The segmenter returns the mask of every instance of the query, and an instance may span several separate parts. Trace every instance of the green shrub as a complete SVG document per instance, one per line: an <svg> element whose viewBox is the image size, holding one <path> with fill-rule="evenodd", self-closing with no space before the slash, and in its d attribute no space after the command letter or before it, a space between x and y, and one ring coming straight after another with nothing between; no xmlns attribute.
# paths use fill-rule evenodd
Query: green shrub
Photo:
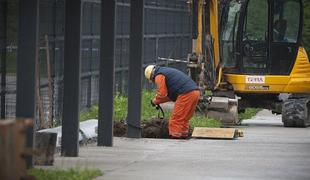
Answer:
<svg viewBox="0 0 310 180"><path fill-rule="evenodd" d="M122 120L126 120L125 119L127 115L127 105L128 101L127 97L123 96L119 94L117 94L114 99L114 120L118 121Z"/></svg>
<svg viewBox="0 0 310 180"><path fill-rule="evenodd" d="M80 121L84 121L90 119L98 119L98 105L96 105L92 106L89 110L82 111L80 114Z"/></svg>
<svg viewBox="0 0 310 180"><path fill-rule="evenodd" d="M151 101L155 96L155 92L153 91L143 91L142 102L142 109L141 118L142 122L145 122L151 119L157 118L157 112L156 108L151 105ZM164 116L167 118L167 115Z"/></svg>
<svg viewBox="0 0 310 180"><path fill-rule="evenodd" d="M153 91L143 91L142 94L142 110L141 115L142 121L146 121L157 117L157 110L153 107L151 106L150 101L154 98L155 94ZM123 120L125 120L127 116L127 108L128 98L119 94L117 94L114 99L114 120L118 121ZM88 110L82 111L80 114L80 120L83 121L90 119L98 119L98 105L94 105Z"/></svg>

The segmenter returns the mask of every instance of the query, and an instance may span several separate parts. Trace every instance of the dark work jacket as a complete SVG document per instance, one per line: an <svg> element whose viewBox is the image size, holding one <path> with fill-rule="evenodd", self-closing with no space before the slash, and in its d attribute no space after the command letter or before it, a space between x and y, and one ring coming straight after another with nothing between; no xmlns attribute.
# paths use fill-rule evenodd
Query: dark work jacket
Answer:
<svg viewBox="0 0 310 180"><path fill-rule="evenodd" d="M158 74L161 74L165 76L167 89L168 89L168 96L172 101L176 101L178 95L183 94L189 92L193 90L197 90L199 89L196 83L188 76L179 70L173 68L165 67L155 67L154 73L152 77L153 82Z"/></svg>

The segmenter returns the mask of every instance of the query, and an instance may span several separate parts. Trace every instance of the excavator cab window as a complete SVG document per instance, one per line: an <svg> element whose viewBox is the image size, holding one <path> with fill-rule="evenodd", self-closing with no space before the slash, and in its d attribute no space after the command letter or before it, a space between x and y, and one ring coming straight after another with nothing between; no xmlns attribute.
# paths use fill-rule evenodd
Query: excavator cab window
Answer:
<svg viewBox="0 0 310 180"><path fill-rule="evenodd" d="M244 20L243 33L241 44L241 52L242 56L243 72L247 74L266 74L267 66L267 58L268 36L268 0L249 0L248 2Z"/></svg>
<svg viewBox="0 0 310 180"><path fill-rule="evenodd" d="M225 5L222 12L221 21L220 49L221 63L224 68L224 72L236 74L264 75L268 74L275 75L286 75L290 73L295 61L299 47L302 28L302 0L229 0Z"/></svg>
<svg viewBox="0 0 310 180"><path fill-rule="evenodd" d="M226 6L224 11L228 11L228 12L224 14L225 18L222 18L222 22L224 25L222 30L221 39L221 43L222 63L224 67L234 69L237 65L236 56L235 56L237 41L236 42L237 36L238 28L241 3L238 1L232 0L227 8Z"/></svg>
<svg viewBox="0 0 310 180"><path fill-rule="evenodd" d="M301 4L300 0L274 0L273 6L272 29L272 33L273 37L270 43L270 74L280 75L284 75L289 74L295 62L299 44L299 34L301 34Z"/></svg>
<svg viewBox="0 0 310 180"><path fill-rule="evenodd" d="M300 8L299 2L295 0L291 0L289 1L274 1L274 5L275 11L274 9L273 26L273 41L276 42L285 42L296 43L298 39L299 24Z"/></svg>

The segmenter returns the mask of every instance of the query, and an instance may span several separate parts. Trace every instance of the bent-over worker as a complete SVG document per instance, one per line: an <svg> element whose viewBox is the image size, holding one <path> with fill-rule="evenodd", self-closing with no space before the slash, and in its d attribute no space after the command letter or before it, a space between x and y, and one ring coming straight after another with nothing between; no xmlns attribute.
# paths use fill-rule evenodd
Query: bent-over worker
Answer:
<svg viewBox="0 0 310 180"><path fill-rule="evenodd" d="M145 77L151 82L156 83L157 87L156 96L151 102L156 105L170 101L174 101L176 103L169 121L169 134L170 138L180 139L184 139L188 138L189 128L189 121L194 113L200 96L200 92L198 87L194 81L188 76L182 72L176 69L168 67L161 67L153 65L148 65L145 70Z"/></svg>

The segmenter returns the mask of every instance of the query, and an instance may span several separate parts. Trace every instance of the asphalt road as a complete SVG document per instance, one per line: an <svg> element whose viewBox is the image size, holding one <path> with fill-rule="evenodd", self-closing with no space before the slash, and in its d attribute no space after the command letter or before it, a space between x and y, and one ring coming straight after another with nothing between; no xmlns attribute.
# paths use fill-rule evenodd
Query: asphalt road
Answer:
<svg viewBox="0 0 310 180"><path fill-rule="evenodd" d="M244 133L245 137L234 140L212 140L192 139L188 140L138 139L114 138L114 147L97 147L94 145L90 145L80 148L80 156L77 158L66 158L57 156L53 168L83 167L100 169L104 175L96 179L117 180L123 179L130 180L163 180L167 179L172 180L214 180L257 180L267 180L271 179L286 180L310 180L310 128L286 128L282 127L281 116L273 116L269 112L263 111L256 117L251 120L246 120L239 128L244 129Z"/></svg>

